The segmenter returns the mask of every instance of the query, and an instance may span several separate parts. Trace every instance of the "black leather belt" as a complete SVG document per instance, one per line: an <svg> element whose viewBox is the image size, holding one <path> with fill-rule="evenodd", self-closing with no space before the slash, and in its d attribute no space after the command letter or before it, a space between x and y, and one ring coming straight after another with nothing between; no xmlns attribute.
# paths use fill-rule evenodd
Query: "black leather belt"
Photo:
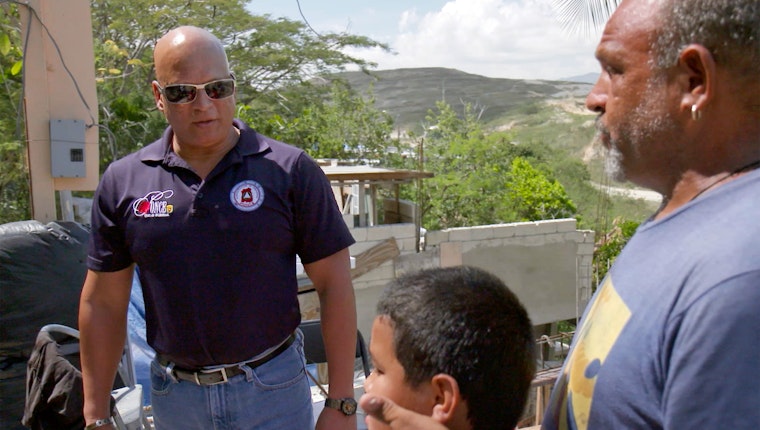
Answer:
<svg viewBox="0 0 760 430"><path fill-rule="evenodd" d="M255 360L227 367L215 369L207 369L191 370L173 367L172 372L177 379L188 381L201 385L214 385L227 382L229 378L245 373L241 366L244 365L252 369L262 365L276 357L288 348L295 341L295 333L292 333L282 344L265 356ZM169 365L167 361L159 358L159 363L165 367Z"/></svg>

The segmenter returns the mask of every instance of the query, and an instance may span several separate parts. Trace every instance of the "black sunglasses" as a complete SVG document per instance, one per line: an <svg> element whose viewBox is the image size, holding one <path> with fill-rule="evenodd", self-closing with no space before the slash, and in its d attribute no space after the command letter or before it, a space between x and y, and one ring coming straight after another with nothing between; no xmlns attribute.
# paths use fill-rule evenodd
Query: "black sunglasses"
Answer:
<svg viewBox="0 0 760 430"><path fill-rule="evenodd" d="M175 104L183 104L192 103L195 99L199 90L203 88L210 99L223 99L233 95L235 88L235 80L231 78L208 82L204 84L174 84L163 87L157 84L159 90L165 97L168 102Z"/></svg>

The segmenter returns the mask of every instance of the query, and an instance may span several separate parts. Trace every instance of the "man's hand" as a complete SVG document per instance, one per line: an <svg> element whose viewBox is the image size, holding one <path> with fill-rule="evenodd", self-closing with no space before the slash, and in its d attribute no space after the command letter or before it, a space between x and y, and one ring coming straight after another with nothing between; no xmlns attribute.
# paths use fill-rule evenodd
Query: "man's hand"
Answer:
<svg viewBox="0 0 760 430"><path fill-rule="evenodd" d="M364 394L360 399L359 404L361 408L367 415L367 420L376 420L388 425L395 430L446 430L446 427L436 421L431 417L422 415L408 410L401 407L384 397L371 394Z"/></svg>

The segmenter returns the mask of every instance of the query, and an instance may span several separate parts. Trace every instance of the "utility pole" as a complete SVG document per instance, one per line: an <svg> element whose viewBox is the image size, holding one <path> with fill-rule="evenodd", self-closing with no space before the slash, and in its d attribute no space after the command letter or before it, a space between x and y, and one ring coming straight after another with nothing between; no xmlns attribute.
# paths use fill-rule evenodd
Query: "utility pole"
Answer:
<svg viewBox="0 0 760 430"><path fill-rule="evenodd" d="M90 5L89 0L29 0L24 3L16 3L20 13L22 28L21 40L26 43L23 68L24 78L24 105L31 200L32 218L41 222L58 220L55 191L60 191L63 198L73 190L95 190L99 177L98 129L97 124L98 112Z"/></svg>

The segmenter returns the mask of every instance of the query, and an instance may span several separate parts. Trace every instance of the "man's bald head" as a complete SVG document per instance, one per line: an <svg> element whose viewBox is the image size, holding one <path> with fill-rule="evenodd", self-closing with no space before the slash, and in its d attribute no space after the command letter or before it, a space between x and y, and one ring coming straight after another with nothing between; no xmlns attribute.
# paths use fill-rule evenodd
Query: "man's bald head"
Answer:
<svg viewBox="0 0 760 430"><path fill-rule="evenodd" d="M196 61L199 56L208 59L215 59L223 63L225 68L229 69L227 57L222 43L216 36L204 29L192 26L182 26L171 30L157 41L154 51L154 61L157 80L162 83L166 82L168 73L180 72L196 66Z"/></svg>

